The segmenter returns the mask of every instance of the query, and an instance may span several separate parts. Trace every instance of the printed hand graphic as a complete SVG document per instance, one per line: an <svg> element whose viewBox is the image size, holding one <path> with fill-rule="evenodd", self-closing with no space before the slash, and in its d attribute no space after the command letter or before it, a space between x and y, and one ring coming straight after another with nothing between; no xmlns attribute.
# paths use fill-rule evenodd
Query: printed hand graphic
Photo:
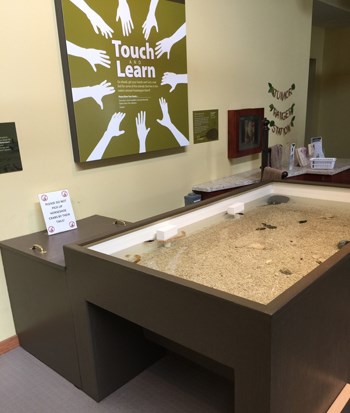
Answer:
<svg viewBox="0 0 350 413"><path fill-rule="evenodd" d="M96 34L99 34L99 32L106 38L112 38L113 30L112 28L108 26L100 16L95 12L94 12L92 13L91 13L87 16L89 19L91 23Z"/></svg>
<svg viewBox="0 0 350 413"><path fill-rule="evenodd" d="M124 36L128 36L132 31L134 27L131 16L130 9L126 0L119 0L119 5L117 11L116 21L122 20L121 21L122 27L122 31Z"/></svg>
<svg viewBox="0 0 350 413"><path fill-rule="evenodd" d="M159 101L163 117L161 118L163 119L157 119L157 122L163 126L169 129L169 130L173 135L181 147L182 146L187 146L189 143L188 139L180 132L172 122L169 113L168 109L168 105L165 99L160 97Z"/></svg>
<svg viewBox="0 0 350 413"><path fill-rule="evenodd" d="M120 125L125 116L125 113L119 112L113 114L106 130L106 134L108 135L110 139L114 137L117 137L126 132L124 130L120 130Z"/></svg>
<svg viewBox="0 0 350 413"><path fill-rule="evenodd" d="M180 40L185 37L186 33L186 23L184 23L171 37L167 38L164 39L156 43L156 49L155 47L157 59L158 58L159 58L165 53L167 53L167 57L169 60L170 56L170 53L172 46Z"/></svg>
<svg viewBox="0 0 350 413"><path fill-rule="evenodd" d="M108 26L102 18L89 6L88 5L85 0L69 0L77 7L86 15L90 22L96 34L101 34L106 38L111 38L113 33L114 32L112 28Z"/></svg>
<svg viewBox="0 0 350 413"><path fill-rule="evenodd" d="M67 41L67 50L68 54L85 59L92 67L95 72L97 72L96 65L101 65L107 68L110 68L111 62L109 57L104 50L100 50L91 48L84 48Z"/></svg>
<svg viewBox="0 0 350 413"><path fill-rule="evenodd" d="M115 90L113 86L111 86L111 83L104 80L101 84L91 87L92 91L91 92L91 96L96 102L100 107L102 111L103 109L103 105L102 98L107 95L109 95L115 93Z"/></svg>
<svg viewBox="0 0 350 413"><path fill-rule="evenodd" d="M125 133L125 131L120 129L120 125L125 116L125 113L119 112L113 114L108 125L106 130L104 134L86 161L90 161L97 160L101 159L108 145L113 137L117 137Z"/></svg>
<svg viewBox="0 0 350 413"><path fill-rule="evenodd" d="M109 95L115 93L115 90L111 83L106 80L101 83L102 84L91 86L82 87L76 88L72 88L73 102L76 102L82 99L87 98L93 98L103 111L103 104L102 100L104 96Z"/></svg>
<svg viewBox="0 0 350 413"><path fill-rule="evenodd" d="M187 74L176 74L172 72L165 72L163 76L161 81L161 85L165 85L167 84L171 86L170 92L172 92L176 87L179 83L188 83L187 76Z"/></svg>
<svg viewBox="0 0 350 413"><path fill-rule="evenodd" d="M169 60L170 56L170 52L173 45L173 43L171 40L171 38L166 38L156 43L156 54L157 58L159 58L165 53L167 53L167 57Z"/></svg>
<svg viewBox="0 0 350 413"><path fill-rule="evenodd" d="M150 130L150 128L146 128L146 112L144 111L140 111L142 112L139 112L136 118L135 117L136 123L137 133L140 145L139 149L139 153L143 153L146 152L146 139L148 134Z"/></svg>
<svg viewBox="0 0 350 413"><path fill-rule="evenodd" d="M159 119L156 120L162 125L168 128L172 125L170 117L168 110L168 105L165 99L164 98L160 98L159 101L162 113L163 116L161 120Z"/></svg>
<svg viewBox="0 0 350 413"><path fill-rule="evenodd" d="M157 21L155 15L156 8L159 0L151 0L148 14L146 19L142 26L145 39L146 40L148 40L151 31L154 26L155 28L158 33L158 26Z"/></svg>
<svg viewBox="0 0 350 413"><path fill-rule="evenodd" d="M91 49L85 49L86 51L84 58L89 62L95 72L97 71L96 69L96 65L99 65L98 64L107 68L111 68L111 62L109 57L106 53L106 51L102 50L95 49L89 48Z"/></svg>

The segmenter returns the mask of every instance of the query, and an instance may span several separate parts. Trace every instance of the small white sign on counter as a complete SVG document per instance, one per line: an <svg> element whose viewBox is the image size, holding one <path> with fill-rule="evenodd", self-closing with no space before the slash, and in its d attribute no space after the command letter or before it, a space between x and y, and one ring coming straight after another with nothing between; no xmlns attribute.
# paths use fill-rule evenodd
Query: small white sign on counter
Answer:
<svg viewBox="0 0 350 413"><path fill-rule="evenodd" d="M70 198L68 190L60 190L60 191L44 193L38 195L40 203L48 233L48 235L51 235L66 231L72 230L77 228L77 225Z"/></svg>

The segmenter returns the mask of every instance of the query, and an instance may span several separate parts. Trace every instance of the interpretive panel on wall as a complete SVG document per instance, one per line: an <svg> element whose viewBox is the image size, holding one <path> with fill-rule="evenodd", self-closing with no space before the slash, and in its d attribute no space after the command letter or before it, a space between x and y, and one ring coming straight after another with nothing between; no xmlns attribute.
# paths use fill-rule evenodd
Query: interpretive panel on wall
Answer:
<svg viewBox="0 0 350 413"><path fill-rule="evenodd" d="M85 162L185 146L189 144L186 42L185 0L55 0L65 81L67 101L75 162Z"/></svg>
<svg viewBox="0 0 350 413"><path fill-rule="evenodd" d="M15 124L14 122L8 122L6 123L0 123L0 173L5 173L19 171L23 169L20 154Z"/></svg>
<svg viewBox="0 0 350 413"><path fill-rule="evenodd" d="M213 141L218 139L218 110L193 111L194 144L205 142Z"/></svg>

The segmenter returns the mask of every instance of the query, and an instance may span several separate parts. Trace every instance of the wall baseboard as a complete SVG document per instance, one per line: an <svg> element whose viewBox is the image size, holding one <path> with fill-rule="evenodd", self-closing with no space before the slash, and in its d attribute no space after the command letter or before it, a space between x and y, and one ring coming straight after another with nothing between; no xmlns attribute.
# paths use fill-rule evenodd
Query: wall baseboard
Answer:
<svg viewBox="0 0 350 413"><path fill-rule="evenodd" d="M14 336L0 342L0 356L5 353L14 349L19 346L19 341L17 336Z"/></svg>

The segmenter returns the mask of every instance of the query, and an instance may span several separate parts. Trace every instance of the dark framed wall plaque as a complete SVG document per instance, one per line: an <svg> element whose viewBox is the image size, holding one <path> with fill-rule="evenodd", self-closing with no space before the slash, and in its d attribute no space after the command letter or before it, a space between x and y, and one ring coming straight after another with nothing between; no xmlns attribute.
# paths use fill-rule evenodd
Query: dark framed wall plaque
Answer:
<svg viewBox="0 0 350 413"><path fill-rule="evenodd" d="M228 158L236 158L262 152L264 108L254 108L252 109L228 110Z"/></svg>
<svg viewBox="0 0 350 413"><path fill-rule="evenodd" d="M4 173L20 171L23 169L20 154L15 123L13 122L7 122L5 123L0 123L0 173Z"/></svg>

